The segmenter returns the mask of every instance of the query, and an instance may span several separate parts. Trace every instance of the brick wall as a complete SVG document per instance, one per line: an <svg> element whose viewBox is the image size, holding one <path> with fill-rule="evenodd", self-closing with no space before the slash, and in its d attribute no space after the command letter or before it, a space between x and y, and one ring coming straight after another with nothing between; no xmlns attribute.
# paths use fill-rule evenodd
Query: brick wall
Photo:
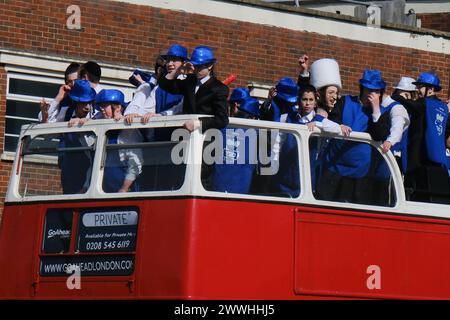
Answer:
<svg viewBox="0 0 450 320"><path fill-rule="evenodd" d="M400 76L405 75L416 77L420 71L436 70L441 77L444 89L441 96L447 97L449 85L449 76L450 54L440 54L417 50L349 40L315 33L294 31L285 29L150 7L103 0L93 1L82 0L77 2L81 9L81 18L82 30L69 30L65 27L67 18L66 9L69 5L74 4L72 0L51 1L47 0L25 1L0 1L0 48L16 49L45 54L66 56L82 60L93 59L103 62L151 68L157 53L176 42L188 47L190 51L197 45L202 44L211 46L215 49L218 60L217 70L219 78L223 79L230 73L238 74L238 79L233 85L245 85L249 82L273 83L283 76L297 77L297 57L306 51L312 60L324 57L334 58L339 61L343 78L344 92L356 93L358 81L364 68L380 68L390 87L397 82ZM0 67L0 127L4 126L4 120L6 80L4 70ZM0 196L4 194L9 174L10 162L0 162L1 177ZM0 147L3 147L3 136L0 134Z"/></svg>
<svg viewBox="0 0 450 320"><path fill-rule="evenodd" d="M443 13L418 14L417 17L422 20L421 21L421 26L424 28L439 30L447 32L450 32L450 12L445 12Z"/></svg>

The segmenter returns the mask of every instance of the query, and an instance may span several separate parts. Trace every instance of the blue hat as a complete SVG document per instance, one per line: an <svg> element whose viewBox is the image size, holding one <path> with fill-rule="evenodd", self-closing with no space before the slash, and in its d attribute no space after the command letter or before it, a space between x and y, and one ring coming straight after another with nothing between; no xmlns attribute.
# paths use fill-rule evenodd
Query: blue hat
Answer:
<svg viewBox="0 0 450 320"><path fill-rule="evenodd" d="M380 90L385 89L386 85L385 81L383 80L381 76L381 72L378 70L372 70L366 69L363 74L363 78L359 80L359 83L364 87L370 89L376 90Z"/></svg>
<svg viewBox="0 0 450 320"><path fill-rule="evenodd" d="M276 86L276 96L281 99L288 102L292 103L296 103L298 99L299 88L295 82L291 78L287 77L283 78L282 78Z"/></svg>
<svg viewBox="0 0 450 320"><path fill-rule="evenodd" d="M176 57L181 58L183 61L188 59L188 52L186 48L178 44L174 44L168 49L167 53L161 56L162 58L166 60L169 57Z"/></svg>
<svg viewBox="0 0 450 320"><path fill-rule="evenodd" d="M129 82L134 85L134 86L139 87L141 83L140 83L132 76L134 75L140 75L143 81L145 82L149 82L154 75L153 73L147 72L137 69L135 69L133 73L129 78Z"/></svg>
<svg viewBox="0 0 450 320"><path fill-rule="evenodd" d="M259 106L259 102L256 98L250 97L248 97L243 100L238 108L238 109L242 111L250 114L259 118L260 116Z"/></svg>
<svg viewBox="0 0 450 320"><path fill-rule="evenodd" d="M242 103L242 101L250 96L249 90L246 88L238 87L233 90L229 99L230 104L231 103L235 102L240 103Z"/></svg>
<svg viewBox="0 0 450 320"><path fill-rule="evenodd" d="M116 103L121 105L125 107L124 95L121 91L114 89L104 89L99 92L95 98L96 105L96 109L99 109L99 104L108 102L111 103Z"/></svg>
<svg viewBox="0 0 450 320"><path fill-rule="evenodd" d="M440 85L440 80L438 76L436 75L437 74L424 72L420 74L417 80L418 81L413 82L414 85L422 85L435 87L436 91L440 91L442 88Z"/></svg>
<svg viewBox="0 0 450 320"><path fill-rule="evenodd" d="M197 46L193 51L191 56L190 61L194 66L197 65L201 65L212 64L216 62L213 52L211 48L206 46Z"/></svg>
<svg viewBox="0 0 450 320"><path fill-rule="evenodd" d="M72 101L77 102L90 102L95 100L96 94L95 90L91 87L90 82L87 80L76 80L74 85L70 92L68 94L69 97Z"/></svg>

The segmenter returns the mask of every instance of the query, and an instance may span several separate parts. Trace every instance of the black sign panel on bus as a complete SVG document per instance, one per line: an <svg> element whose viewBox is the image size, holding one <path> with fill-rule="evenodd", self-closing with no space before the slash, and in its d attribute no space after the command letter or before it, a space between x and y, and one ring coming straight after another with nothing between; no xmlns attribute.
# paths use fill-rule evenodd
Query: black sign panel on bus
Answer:
<svg viewBox="0 0 450 320"><path fill-rule="evenodd" d="M132 274L134 269L134 257L129 255L90 255L86 256L45 256L41 257L40 270L40 276L66 276L74 274L77 270L81 276L127 276Z"/></svg>
<svg viewBox="0 0 450 320"><path fill-rule="evenodd" d="M69 251L72 226L73 213L71 209L49 209L46 214L45 219L45 224L44 229L42 250L46 253L61 253Z"/></svg>
<svg viewBox="0 0 450 320"><path fill-rule="evenodd" d="M77 249L81 252L105 252L124 251L129 252L135 250L137 233L138 217L138 212L137 208L103 208L101 209L89 209L80 211L80 215L77 240Z"/></svg>

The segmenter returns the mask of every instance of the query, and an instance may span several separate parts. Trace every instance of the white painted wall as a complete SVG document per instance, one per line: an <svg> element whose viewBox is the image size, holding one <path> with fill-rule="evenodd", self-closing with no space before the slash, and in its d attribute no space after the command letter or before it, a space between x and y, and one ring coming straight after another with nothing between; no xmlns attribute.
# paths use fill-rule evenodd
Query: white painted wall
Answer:
<svg viewBox="0 0 450 320"><path fill-rule="evenodd" d="M417 13L431 13L450 12L450 1L406 1L405 12L406 14L411 8ZM356 5L352 4L346 4L315 4L307 5L303 6L305 7L318 10L328 12L335 13L339 11L343 14L354 16L354 9Z"/></svg>
<svg viewBox="0 0 450 320"><path fill-rule="evenodd" d="M206 0L112 0L135 4L186 12L227 19L258 24L284 28L297 31L302 31L313 32L324 35L329 35L347 39L388 45L448 54L450 53L450 39L447 38L421 34L413 34L407 31L372 28L362 25L346 21L330 19L314 16L303 15L299 13L275 11L267 8L250 6L237 3L229 3L220 1Z"/></svg>

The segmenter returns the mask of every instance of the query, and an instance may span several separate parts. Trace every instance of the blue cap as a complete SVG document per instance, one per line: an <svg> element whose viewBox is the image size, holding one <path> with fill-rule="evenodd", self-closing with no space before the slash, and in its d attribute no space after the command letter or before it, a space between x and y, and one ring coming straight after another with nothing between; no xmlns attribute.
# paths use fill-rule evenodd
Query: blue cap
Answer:
<svg viewBox="0 0 450 320"><path fill-rule="evenodd" d="M96 94L95 90L91 87L90 82L87 80L76 80L74 85L70 92L68 94L69 97L72 101L77 102L90 102L95 100Z"/></svg>
<svg viewBox="0 0 450 320"><path fill-rule="evenodd" d="M386 85L385 81L383 80L381 76L381 72L378 70L372 70L366 69L363 74L363 78L359 80L359 83L364 87L370 89L376 90L380 90L385 89Z"/></svg>
<svg viewBox="0 0 450 320"><path fill-rule="evenodd" d="M140 83L132 76L134 75L140 75L143 81L145 82L149 82L154 75L153 73L147 72L137 69L135 69L133 73L129 78L129 82L134 85L134 86L139 87L141 83Z"/></svg>
<svg viewBox="0 0 450 320"><path fill-rule="evenodd" d="M248 97L244 99L239 106L238 109L242 111L250 114L257 117L258 119L260 116L259 106L259 102L256 98L250 97Z"/></svg>
<svg viewBox="0 0 450 320"><path fill-rule="evenodd" d="M281 99L288 102L292 103L296 103L298 99L299 89L299 88L295 82L295 81L288 77L284 77L286 78L282 78L276 86L276 96Z"/></svg>
<svg viewBox="0 0 450 320"><path fill-rule="evenodd" d="M188 52L186 48L178 44L174 44L168 49L167 53L161 56L162 58L166 60L169 57L176 57L180 58L184 61L187 60L188 56Z"/></svg>
<svg viewBox="0 0 450 320"><path fill-rule="evenodd" d="M197 46L193 51L191 56L190 61L194 66L199 65L212 64L216 62L213 52L211 48L206 46Z"/></svg>
<svg viewBox="0 0 450 320"><path fill-rule="evenodd" d="M99 92L95 98L96 105L96 109L99 109L99 104L104 103L116 103L122 105L124 108L126 105L124 99L124 95L120 90L112 89L104 89Z"/></svg>
<svg viewBox="0 0 450 320"><path fill-rule="evenodd" d="M437 74L424 72L420 74L417 80L418 81L413 82L414 85L422 85L435 87L436 91L440 91L442 88L440 85L440 80L438 76L436 75Z"/></svg>
<svg viewBox="0 0 450 320"><path fill-rule="evenodd" d="M235 102L240 103L242 103L242 101L250 96L249 90L247 88L239 87L233 90L229 99L230 104L231 103Z"/></svg>

